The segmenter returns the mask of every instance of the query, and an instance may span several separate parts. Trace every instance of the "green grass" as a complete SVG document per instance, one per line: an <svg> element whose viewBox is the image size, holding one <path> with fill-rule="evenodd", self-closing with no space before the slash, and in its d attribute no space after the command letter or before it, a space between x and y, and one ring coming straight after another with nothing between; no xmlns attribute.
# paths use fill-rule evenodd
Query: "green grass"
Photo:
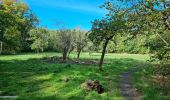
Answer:
<svg viewBox="0 0 170 100"><path fill-rule="evenodd" d="M141 64L148 59L148 55L143 55L121 54L106 54L105 61L109 63L104 65L104 71L100 73L97 69L97 65L79 65L73 64L69 68L67 64L57 64L47 63L43 62L40 58L48 56L61 56L61 54L55 53L42 53L38 55L29 53L30 54L10 55L6 55L0 56L0 91L2 91L1 95L15 95L20 96L16 99L21 100L84 100L82 99L89 100L122 100L122 97L120 93L119 86L119 75L126 70L131 67L135 67ZM100 81L100 83L104 86L105 90L104 94L99 94L93 91L87 93L81 88L81 84L88 79L96 79ZM88 53L84 53L81 55L81 59L99 59L101 54L95 53L90 57ZM65 77L71 79L67 82L62 81ZM74 53L70 55L71 58L75 58L76 54Z"/></svg>
<svg viewBox="0 0 170 100"><path fill-rule="evenodd" d="M152 64L146 63L143 64L138 66L140 68L137 72L133 73L133 83L134 85L140 92L142 96L142 100L170 100L170 95L167 94L168 91L162 88L157 84L154 84L152 80L152 77L150 76L154 75L153 72L154 68Z"/></svg>

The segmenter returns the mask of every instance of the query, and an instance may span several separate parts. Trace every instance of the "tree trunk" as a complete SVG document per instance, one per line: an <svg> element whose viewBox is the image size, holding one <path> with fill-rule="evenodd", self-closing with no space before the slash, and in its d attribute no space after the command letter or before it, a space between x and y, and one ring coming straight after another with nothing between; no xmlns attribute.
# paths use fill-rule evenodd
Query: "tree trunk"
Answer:
<svg viewBox="0 0 170 100"><path fill-rule="evenodd" d="M63 53L63 62L65 62L67 58L67 54L68 52L67 48L64 48Z"/></svg>
<svg viewBox="0 0 170 100"><path fill-rule="evenodd" d="M0 54L2 54L3 46L3 42L1 40L0 42Z"/></svg>
<svg viewBox="0 0 170 100"><path fill-rule="evenodd" d="M169 46L169 44L157 31L156 34L166 45L167 46Z"/></svg>
<svg viewBox="0 0 170 100"><path fill-rule="evenodd" d="M73 47L69 50L68 51L68 57L67 55L68 59L71 53L74 49L74 47Z"/></svg>
<svg viewBox="0 0 170 100"><path fill-rule="evenodd" d="M102 53L99 65L99 70L102 70L102 68L104 57L106 52L106 48L108 44L109 40L106 40L105 44L104 42Z"/></svg>
<svg viewBox="0 0 170 100"><path fill-rule="evenodd" d="M63 60L65 63L67 56L67 55L64 51L63 56Z"/></svg>
<svg viewBox="0 0 170 100"><path fill-rule="evenodd" d="M80 60L80 56L81 50L78 50L77 55L77 60L79 61Z"/></svg>

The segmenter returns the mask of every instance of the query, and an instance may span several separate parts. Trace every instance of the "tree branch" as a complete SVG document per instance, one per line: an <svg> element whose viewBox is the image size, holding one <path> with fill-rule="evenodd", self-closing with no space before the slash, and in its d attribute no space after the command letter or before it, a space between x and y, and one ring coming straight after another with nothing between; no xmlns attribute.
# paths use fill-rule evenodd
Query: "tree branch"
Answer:
<svg viewBox="0 0 170 100"><path fill-rule="evenodd" d="M166 45L167 46L169 46L169 44L157 31L156 34Z"/></svg>

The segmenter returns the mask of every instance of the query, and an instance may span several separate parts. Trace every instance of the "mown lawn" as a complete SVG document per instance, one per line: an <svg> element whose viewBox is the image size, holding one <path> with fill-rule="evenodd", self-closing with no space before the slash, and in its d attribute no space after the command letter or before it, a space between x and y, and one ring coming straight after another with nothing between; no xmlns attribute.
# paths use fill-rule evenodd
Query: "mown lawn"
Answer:
<svg viewBox="0 0 170 100"><path fill-rule="evenodd" d="M6 55L0 56L0 91L1 91L0 95L11 95L18 96L17 100L84 100L82 99L89 100L122 100L122 96L121 96L119 88L119 84L120 74L126 70L131 67L136 67L139 65L143 65L145 61L149 58L148 55L123 54L107 54L105 58L104 71L100 73L97 69L97 65L78 65L74 64L68 65L69 64L46 63L39 59L48 56L61 56L61 54L55 53L42 53L38 55L29 53L31 54L10 55ZM102 85L104 86L105 90L104 94L99 94L93 91L87 93L81 88L81 84L88 79L95 79L99 80ZM88 53L84 53L80 56L82 60L86 59L99 59L101 54L95 53L90 57ZM71 58L75 58L76 54L72 53L70 56ZM70 80L67 82L63 81L67 78Z"/></svg>

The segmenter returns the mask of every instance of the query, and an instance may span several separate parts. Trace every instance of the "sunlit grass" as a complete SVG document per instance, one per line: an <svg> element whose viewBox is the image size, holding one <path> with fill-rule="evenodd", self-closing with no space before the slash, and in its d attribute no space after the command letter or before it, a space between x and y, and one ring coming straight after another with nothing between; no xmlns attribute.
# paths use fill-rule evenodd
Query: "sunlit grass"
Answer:
<svg viewBox="0 0 170 100"><path fill-rule="evenodd" d="M18 100L83 100L81 99L90 100L94 99L99 100L122 100L122 96L121 96L119 88L119 75L124 71L131 67L137 66L141 61L145 61L148 59L148 55L142 55L120 54L107 54L104 61L109 61L109 63L104 64L104 71L100 73L97 69L98 65L78 65L74 64L69 68L64 66L68 64L45 63L40 58L48 56L62 56L58 53L46 53L34 54L28 53L30 54L8 55L0 56L0 91L2 91L2 95L15 95L19 96ZM104 86L105 90L104 94L99 94L94 91L87 93L81 88L81 84L88 79L95 79L99 80L102 85ZM93 53L90 57L88 53L84 53L81 55L81 59L100 59L100 53ZM76 58L76 54L74 52L69 56L72 58ZM69 78L68 83L63 80L64 78ZM109 79L111 81L108 81L108 77Z"/></svg>

